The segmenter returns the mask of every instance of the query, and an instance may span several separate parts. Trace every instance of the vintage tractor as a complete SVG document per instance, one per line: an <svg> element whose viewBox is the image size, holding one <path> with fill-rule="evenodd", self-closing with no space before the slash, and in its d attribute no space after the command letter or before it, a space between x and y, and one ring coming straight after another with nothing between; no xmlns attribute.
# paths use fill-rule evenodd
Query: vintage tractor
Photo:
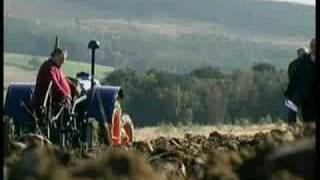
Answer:
<svg viewBox="0 0 320 180"><path fill-rule="evenodd" d="M123 113L121 107L124 97L121 87L115 86L100 85L97 79L95 79L95 50L99 48L99 41L90 41L88 48L92 50L91 71L91 77L87 72L78 73L76 78L68 77L76 83L81 90L80 96L74 98L71 108L67 111L62 107L58 112L52 112L51 83L49 86L42 107L42 114L41 118L37 117L30 106L32 96L35 83L11 83L8 87L5 102L4 110L5 114L12 122L14 129L14 133L11 137L15 140L23 138L27 134L31 134L43 137L49 141L64 146L79 146L84 144L90 146L98 143L94 142L102 142L118 146L124 145L129 146L132 142L134 138L134 129L133 124L129 115ZM59 45L57 37L55 48ZM67 116L63 115L67 112ZM11 133L13 128L10 129ZM93 141L95 139L98 141Z"/></svg>

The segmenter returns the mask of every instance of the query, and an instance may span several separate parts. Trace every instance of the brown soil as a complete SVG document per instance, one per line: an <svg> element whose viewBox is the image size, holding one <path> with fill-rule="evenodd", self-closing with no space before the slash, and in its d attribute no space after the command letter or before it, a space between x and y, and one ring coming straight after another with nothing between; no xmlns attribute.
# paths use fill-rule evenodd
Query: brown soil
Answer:
<svg viewBox="0 0 320 180"><path fill-rule="evenodd" d="M214 131L207 136L186 133L183 137L158 137L149 141L139 141L134 143L130 149L99 147L88 150L81 149L63 150L53 147L43 147L38 144L23 146L16 143L11 143L8 154L5 158L5 178L10 180L21 179L73 179L77 180L100 179L198 179L234 180L239 179L268 179L272 180L283 179L315 179L315 124L309 124L289 126L282 128L276 128L268 132L262 132L251 135L242 135L224 134Z"/></svg>

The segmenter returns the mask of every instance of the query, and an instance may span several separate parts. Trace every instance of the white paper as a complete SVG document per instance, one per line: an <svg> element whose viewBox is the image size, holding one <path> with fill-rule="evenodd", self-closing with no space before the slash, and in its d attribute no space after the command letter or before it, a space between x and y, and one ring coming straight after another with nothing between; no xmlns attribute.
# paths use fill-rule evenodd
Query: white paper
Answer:
<svg viewBox="0 0 320 180"><path fill-rule="evenodd" d="M298 108L293 102L289 100L285 100L285 105L290 109L296 112L298 112Z"/></svg>

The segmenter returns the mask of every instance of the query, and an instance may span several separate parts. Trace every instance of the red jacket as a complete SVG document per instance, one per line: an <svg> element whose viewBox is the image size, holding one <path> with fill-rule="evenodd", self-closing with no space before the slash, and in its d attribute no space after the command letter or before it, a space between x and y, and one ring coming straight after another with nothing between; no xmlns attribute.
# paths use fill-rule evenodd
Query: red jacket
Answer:
<svg viewBox="0 0 320 180"><path fill-rule="evenodd" d="M67 96L71 96L71 91L69 82L66 77L62 70L54 61L49 59L42 64L37 75L36 84L33 95L31 104L33 108L37 109L38 108L43 104L46 92L49 86L50 82L51 80L52 82L52 86L51 88L52 92L53 102L59 102L64 100Z"/></svg>

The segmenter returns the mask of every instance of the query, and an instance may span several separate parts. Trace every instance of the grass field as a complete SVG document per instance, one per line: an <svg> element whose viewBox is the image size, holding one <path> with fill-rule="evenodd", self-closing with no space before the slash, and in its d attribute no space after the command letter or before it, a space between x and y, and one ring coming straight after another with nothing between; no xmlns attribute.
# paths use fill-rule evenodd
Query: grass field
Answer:
<svg viewBox="0 0 320 180"><path fill-rule="evenodd" d="M35 56L23 54L8 53L4 53L4 87L6 88L10 82L34 82L37 74L38 68L35 68L28 62L33 58L37 59L42 62L48 58L46 57ZM74 77L77 72L83 71L90 72L91 70L91 64L87 63L79 62L71 60L67 60L63 67L65 74L69 76ZM98 79L104 78L105 74L112 72L113 68L108 66L96 65L96 75Z"/></svg>

